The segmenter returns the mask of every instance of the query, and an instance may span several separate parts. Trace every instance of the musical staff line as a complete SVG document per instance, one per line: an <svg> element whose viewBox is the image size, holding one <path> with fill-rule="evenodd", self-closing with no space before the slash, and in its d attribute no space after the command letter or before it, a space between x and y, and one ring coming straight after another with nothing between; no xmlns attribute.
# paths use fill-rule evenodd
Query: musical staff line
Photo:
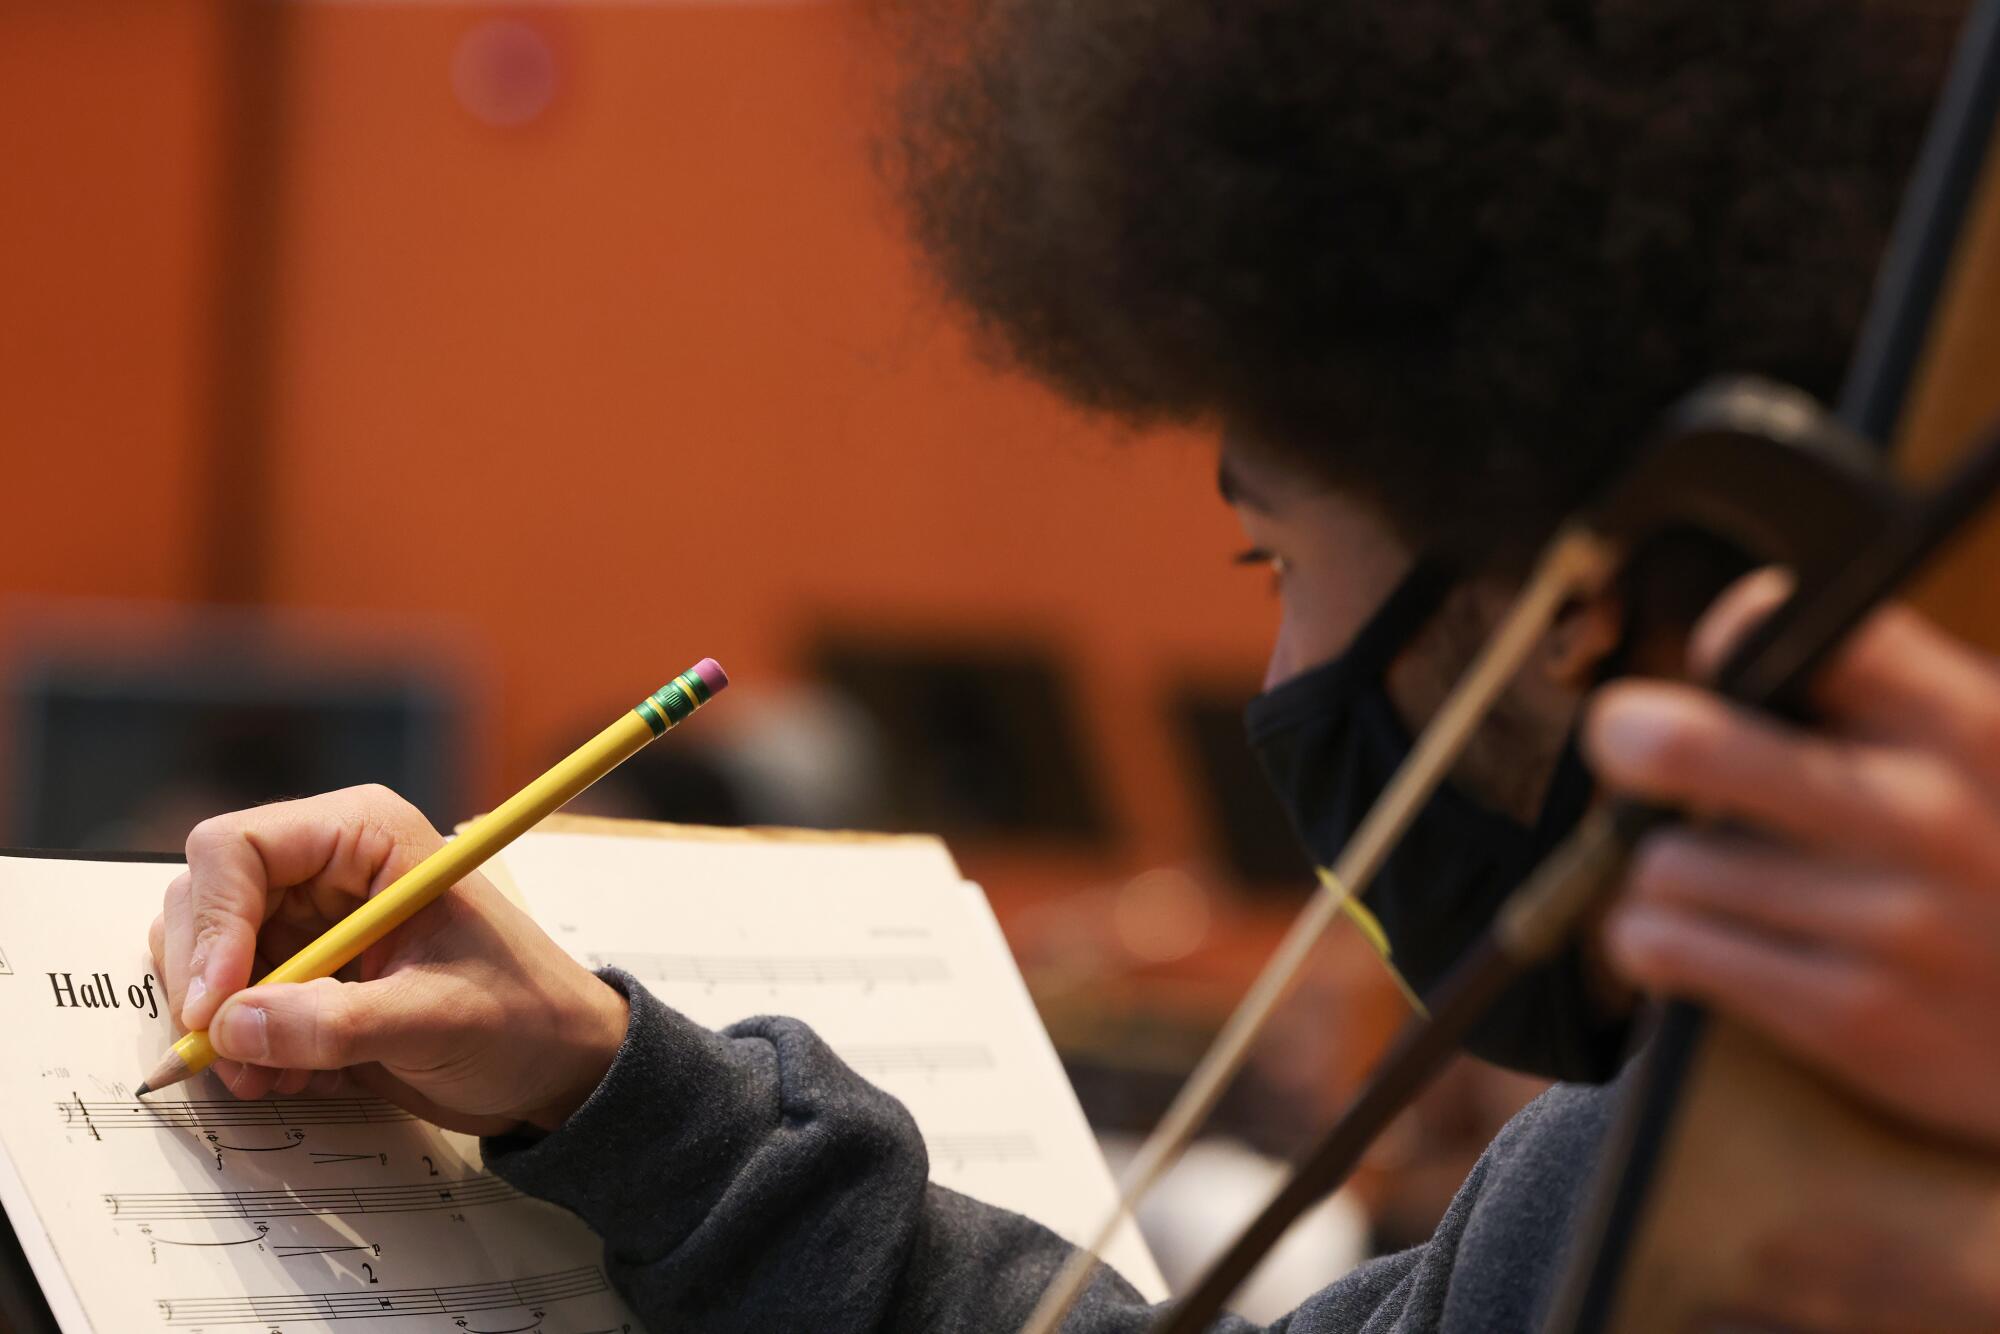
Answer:
<svg viewBox="0 0 2000 1334"><path fill-rule="evenodd" d="M922 955L756 957L752 956L688 955L614 952L588 955L593 967L616 967L647 981L695 983L710 986L733 985L857 985L867 988L877 985L939 983L950 979L950 970L942 957Z"/></svg>
<svg viewBox="0 0 2000 1334"><path fill-rule="evenodd" d="M1039 1154L1036 1143L1030 1135L1024 1133L997 1132L942 1135L931 1138L927 1143L931 1159L961 1164L978 1161L1002 1162L1035 1159Z"/></svg>
<svg viewBox="0 0 2000 1334"><path fill-rule="evenodd" d="M549 1303L600 1294L608 1289L601 1269L587 1266L519 1279L472 1284L362 1292L279 1294L262 1296L158 1299L157 1305L166 1324L183 1326L249 1324L309 1319L325 1321L428 1315L458 1315L481 1311L517 1308L537 1309Z"/></svg>
<svg viewBox="0 0 2000 1334"><path fill-rule="evenodd" d="M235 1100L231 1099L156 1099L148 1101L91 1101L75 1098L55 1103L65 1125L98 1132L139 1129L186 1129L199 1131L250 1126L304 1127L311 1126L380 1124L414 1120L412 1114L385 1101L372 1098Z"/></svg>
<svg viewBox="0 0 2000 1334"><path fill-rule="evenodd" d="M982 1045L966 1043L925 1045L899 1044L857 1045L838 1049L838 1053L847 1064L858 1073L873 1076L913 1073L933 1074L994 1069L995 1059L990 1049Z"/></svg>
<svg viewBox="0 0 2000 1334"><path fill-rule="evenodd" d="M113 1193L102 1196L110 1213L122 1219L150 1221L202 1219L234 1219L251 1220L310 1215L423 1212L494 1204L521 1198L514 1188L494 1176L482 1174L457 1180L418 1185L308 1188L292 1187L277 1190L168 1193Z"/></svg>

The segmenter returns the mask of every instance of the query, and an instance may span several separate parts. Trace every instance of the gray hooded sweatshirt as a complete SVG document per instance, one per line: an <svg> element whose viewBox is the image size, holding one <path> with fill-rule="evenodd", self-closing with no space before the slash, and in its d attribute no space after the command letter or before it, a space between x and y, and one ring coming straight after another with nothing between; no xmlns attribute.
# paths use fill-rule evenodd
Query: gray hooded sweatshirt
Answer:
<svg viewBox="0 0 2000 1334"><path fill-rule="evenodd" d="M602 976L631 1000L629 1031L609 1073L581 1109L553 1134L492 1137L483 1145L490 1168L521 1190L572 1210L602 1238L610 1279L654 1334L808 1331L818 1334L1014 1334L1072 1248L1040 1224L929 1183L925 1145L905 1108L847 1068L805 1024L782 1018L754 1018L716 1034L677 1015L624 974L608 969ZM1266 1329L1287 1334L1531 1331L1552 1291L1572 1216L1580 1208L1610 1111L1610 1090L1566 1085L1550 1090L1514 1118L1478 1161L1428 1243L1363 1264ZM1102 1267L1063 1328L1076 1334L1139 1334L1160 1312L1114 1272ZM1215 1325L1218 1334L1248 1334L1259 1327L1231 1317Z"/></svg>

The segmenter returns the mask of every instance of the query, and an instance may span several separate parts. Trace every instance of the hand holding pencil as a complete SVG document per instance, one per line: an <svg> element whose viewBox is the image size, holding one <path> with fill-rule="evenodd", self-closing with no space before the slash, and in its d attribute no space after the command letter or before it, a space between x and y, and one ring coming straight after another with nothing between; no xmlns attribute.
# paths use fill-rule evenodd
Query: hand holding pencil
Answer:
<svg viewBox="0 0 2000 1334"><path fill-rule="evenodd" d="M596 1086L623 1038L624 998L575 962L473 868L727 685L719 668L705 659L448 845L412 806L381 788L361 788L245 811L204 822L188 840L189 871L173 883L152 933L152 949L172 1007L190 1031L157 1073L167 1079L216 1059L216 1072L239 1097L328 1089L343 1071L366 1089L450 1128L486 1134L518 1124L557 1125ZM251 990L243 989L273 959L288 960ZM330 979L352 959L356 981Z"/></svg>

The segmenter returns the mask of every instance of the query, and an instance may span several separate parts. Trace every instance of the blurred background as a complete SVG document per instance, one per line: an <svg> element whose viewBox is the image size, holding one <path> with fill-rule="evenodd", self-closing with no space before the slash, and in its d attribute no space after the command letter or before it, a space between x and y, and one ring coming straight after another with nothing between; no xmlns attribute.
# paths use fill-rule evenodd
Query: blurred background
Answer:
<svg viewBox="0 0 2000 1334"><path fill-rule="evenodd" d="M193 821L221 809L358 782L386 781L447 826L507 794L629 703L706 653L730 667L731 702L590 795L593 812L661 820L935 831L988 891L1089 1112L1115 1154L1150 1123L1310 888L1306 870L1239 737L1276 611L1258 574L1231 567L1237 538L1199 439L1131 439L981 365L916 270L868 150L887 71L843 3L489 5L11 0L0 6L0 395L8 479L0 492L0 842L57 849L177 849ZM1185 1276L1211 1243L1187 1222L1253 1208L1281 1158L1330 1118L1403 1013L1373 954L1350 933L1330 943L1198 1155L1146 1222L1171 1276ZM1408 1117L1248 1306L1270 1315L1365 1254L1422 1239L1490 1132L1536 1088L1466 1063Z"/></svg>

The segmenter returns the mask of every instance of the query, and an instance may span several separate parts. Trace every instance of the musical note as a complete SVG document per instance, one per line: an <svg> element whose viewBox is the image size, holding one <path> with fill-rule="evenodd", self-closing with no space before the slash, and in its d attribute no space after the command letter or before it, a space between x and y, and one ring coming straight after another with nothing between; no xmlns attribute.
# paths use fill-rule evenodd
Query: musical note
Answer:
<svg viewBox="0 0 2000 1334"><path fill-rule="evenodd" d="M80 1094L72 1092L72 1096L80 1122L90 1133L93 1139L102 1142L102 1136L93 1122L88 1104L82 1099ZM60 1103L67 1124L70 1120L69 1111L70 1103Z"/></svg>
<svg viewBox="0 0 2000 1334"><path fill-rule="evenodd" d="M228 1219L262 1219L308 1215L409 1213L490 1205L520 1198L518 1191L494 1176L482 1174L464 1178L417 1185L311 1188L291 1187L275 1190L193 1192L124 1192L103 1195L108 1211L121 1218L139 1220Z"/></svg>
<svg viewBox="0 0 2000 1334"><path fill-rule="evenodd" d="M607 1284L601 1269L593 1265L511 1280L437 1287L224 1297L158 1298L157 1305L165 1324L176 1326L214 1326L269 1323L291 1320L383 1319L419 1315L461 1316L473 1312L512 1309L536 1310L547 1304L606 1292Z"/></svg>

